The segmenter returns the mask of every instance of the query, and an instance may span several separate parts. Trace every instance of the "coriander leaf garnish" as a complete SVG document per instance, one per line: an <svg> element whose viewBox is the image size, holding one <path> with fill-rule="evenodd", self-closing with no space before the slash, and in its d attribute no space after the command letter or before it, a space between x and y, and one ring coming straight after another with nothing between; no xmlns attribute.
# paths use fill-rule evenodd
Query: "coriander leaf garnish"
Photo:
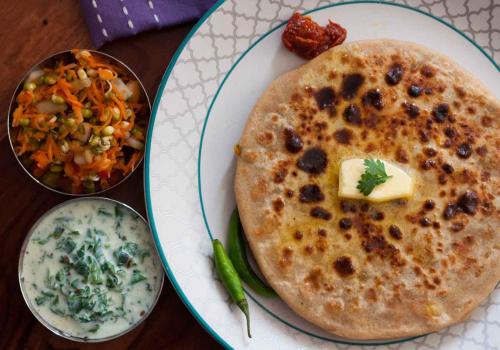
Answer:
<svg viewBox="0 0 500 350"><path fill-rule="evenodd" d="M35 299L36 304L39 305L39 306L44 304L46 300L52 300L55 296L53 293L49 292L42 291L40 295L37 297Z"/></svg>
<svg viewBox="0 0 500 350"><path fill-rule="evenodd" d="M65 230L63 227L57 226L54 231L50 236L56 239L59 239Z"/></svg>
<svg viewBox="0 0 500 350"><path fill-rule="evenodd" d="M54 233L49 234L45 239L43 239L39 237L33 238L33 242L34 241L38 242L38 244L43 245L47 243L51 238L58 239L60 238L63 233L65 229L63 227L57 226L53 232Z"/></svg>
<svg viewBox="0 0 500 350"><path fill-rule="evenodd" d="M75 249L76 245L75 241L71 238L69 237L65 237L63 238L57 242L56 247L57 250L61 250L69 254Z"/></svg>
<svg viewBox="0 0 500 350"><path fill-rule="evenodd" d="M96 325L88 330L88 332L92 333L96 333L99 330L100 326L101 325L97 324Z"/></svg>
<svg viewBox="0 0 500 350"><path fill-rule="evenodd" d="M110 217L113 215L104 208L98 208L97 210L97 214L99 215L108 216L106 217Z"/></svg>
<svg viewBox="0 0 500 350"><path fill-rule="evenodd" d="M387 180L393 176L388 176L386 172L384 163L380 160L369 159L365 159L363 163L365 167L365 172L362 174L360 179L356 188L364 195L367 196L372 192L375 187L387 181Z"/></svg>
<svg viewBox="0 0 500 350"><path fill-rule="evenodd" d="M135 284L141 281L146 280L146 277L140 272L142 271L137 270L133 270L132 276L131 279L130 284Z"/></svg>

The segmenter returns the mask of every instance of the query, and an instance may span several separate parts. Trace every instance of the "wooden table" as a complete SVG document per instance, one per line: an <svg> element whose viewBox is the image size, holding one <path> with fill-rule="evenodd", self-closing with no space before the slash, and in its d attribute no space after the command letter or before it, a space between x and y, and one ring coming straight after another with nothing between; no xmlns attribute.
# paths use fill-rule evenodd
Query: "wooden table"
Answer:
<svg viewBox="0 0 500 350"><path fill-rule="evenodd" d="M166 279L161 297L155 309L146 321L134 331L116 340L97 345L71 342L54 335L35 319L25 304L19 288L17 267L20 249L26 233L38 217L45 211L68 198L51 192L34 183L18 165L10 148L6 132L6 119L11 96L19 81L30 67L38 61L55 52L73 48L92 48L86 26L77 0L34 0L12 1L2 0L0 8L0 42L2 46L1 64L0 109L2 116L0 120L0 341L0 349L206 349L221 348L202 328L184 306L171 285ZM135 71L145 85L151 99L153 99L165 68L182 40L192 27L192 23L181 26L142 34L132 38L125 38L103 46L101 50L121 59ZM143 176L140 169L125 183L105 195L127 203L144 215Z"/></svg>

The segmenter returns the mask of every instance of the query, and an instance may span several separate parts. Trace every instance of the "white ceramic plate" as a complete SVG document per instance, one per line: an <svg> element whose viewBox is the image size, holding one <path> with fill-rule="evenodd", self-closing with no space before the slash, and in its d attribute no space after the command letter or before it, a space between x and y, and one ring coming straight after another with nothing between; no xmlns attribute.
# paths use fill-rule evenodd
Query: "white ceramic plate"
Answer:
<svg viewBox="0 0 500 350"><path fill-rule="evenodd" d="M500 76L498 67L485 51L460 32L432 15L402 5L361 1L332 4L326 2L233 0L219 3L198 23L179 49L164 76L154 105L145 160L145 190L149 218L159 251L169 277L184 303L208 332L227 348L270 349L301 349L346 348L345 344L391 344L380 348L498 349L500 342L500 288L496 290L472 315L470 320L437 333L414 339L396 339L384 342L370 341L354 341L333 336L295 315L283 302L259 297L249 291L253 339L246 339L244 319L240 311L229 302L227 294L216 279L211 260L211 238L216 237L223 241L230 213L235 205L233 190L234 165L233 146L238 140L252 106L269 83L280 74L296 67L304 62L283 48L280 40L284 22L296 10L307 12L321 24L332 18L348 29L348 41L376 38L390 38L418 42L452 57L471 72L500 97Z"/></svg>

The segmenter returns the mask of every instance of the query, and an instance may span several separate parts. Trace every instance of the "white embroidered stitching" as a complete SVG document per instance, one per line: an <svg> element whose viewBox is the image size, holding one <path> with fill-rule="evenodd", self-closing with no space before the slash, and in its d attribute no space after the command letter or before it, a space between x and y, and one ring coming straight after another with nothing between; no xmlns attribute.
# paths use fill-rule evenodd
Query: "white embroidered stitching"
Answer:
<svg viewBox="0 0 500 350"><path fill-rule="evenodd" d="M108 34L106 29L103 24L102 18L98 12L97 4L96 0L92 0L92 5L96 11L96 16L98 21L101 25L102 29L101 31L104 37L108 38Z"/></svg>
<svg viewBox="0 0 500 350"><path fill-rule="evenodd" d="M154 10L154 5L152 0L149 0L148 3L149 6L151 10ZM159 19L158 15L154 12L153 11L153 16L156 22L159 23Z"/></svg>

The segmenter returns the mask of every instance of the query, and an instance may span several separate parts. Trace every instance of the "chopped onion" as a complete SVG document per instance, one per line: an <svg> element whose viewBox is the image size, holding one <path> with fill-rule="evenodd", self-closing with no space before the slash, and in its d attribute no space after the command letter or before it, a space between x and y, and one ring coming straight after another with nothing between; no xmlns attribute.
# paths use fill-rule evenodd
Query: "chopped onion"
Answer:
<svg viewBox="0 0 500 350"><path fill-rule="evenodd" d="M141 90L137 81L131 80L126 85L131 92L131 95L129 99L130 101L135 103L138 102L141 94Z"/></svg>
<svg viewBox="0 0 500 350"><path fill-rule="evenodd" d="M69 150L69 145L67 141L63 140L60 145L61 150L63 153L67 153Z"/></svg>
<svg viewBox="0 0 500 350"><path fill-rule="evenodd" d="M84 154L75 154L73 160L77 165L82 165L86 164L86 161L84 156L82 155Z"/></svg>
<svg viewBox="0 0 500 350"><path fill-rule="evenodd" d="M120 78L116 78L112 80L111 79L111 83L117 92L126 100L130 98L132 96L133 92Z"/></svg>
<svg viewBox="0 0 500 350"><path fill-rule="evenodd" d="M86 178L89 180L96 182L100 180L100 177L97 175L90 175Z"/></svg>
<svg viewBox="0 0 500 350"><path fill-rule="evenodd" d="M132 137L128 137L125 141L129 146L133 148L138 150L142 150L144 148L144 144L141 142Z"/></svg>
<svg viewBox="0 0 500 350"><path fill-rule="evenodd" d="M36 69L38 70L33 70L28 76L25 82L26 83L30 83L35 82L46 73L42 70Z"/></svg>
<svg viewBox="0 0 500 350"><path fill-rule="evenodd" d="M93 156L90 150L89 149L85 149L84 153L83 154L85 160L87 164L91 163L93 160Z"/></svg>
<svg viewBox="0 0 500 350"><path fill-rule="evenodd" d="M35 105L39 113L55 114L63 112L67 109L67 105L65 103L63 104L56 104L51 101L47 100L44 100L39 102Z"/></svg>

